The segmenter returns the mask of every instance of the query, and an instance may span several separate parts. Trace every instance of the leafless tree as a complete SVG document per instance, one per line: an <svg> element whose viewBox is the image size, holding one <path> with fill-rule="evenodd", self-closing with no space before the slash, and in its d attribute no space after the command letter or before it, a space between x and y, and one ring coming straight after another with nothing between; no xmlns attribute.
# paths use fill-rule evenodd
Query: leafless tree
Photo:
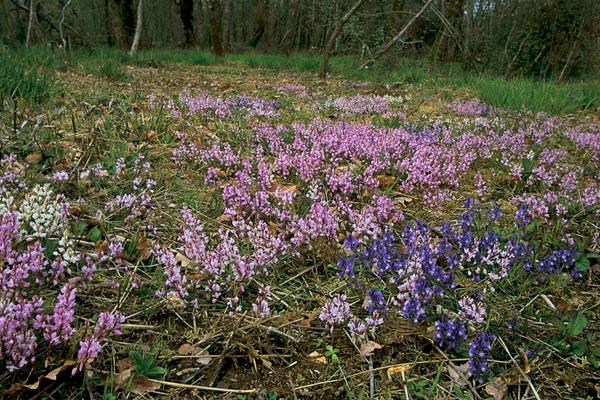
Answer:
<svg viewBox="0 0 600 400"><path fill-rule="evenodd" d="M131 48L129 52L130 56L134 55L138 48L142 29L143 21L143 0L138 0L136 26L134 37Z"/></svg>
<svg viewBox="0 0 600 400"><path fill-rule="evenodd" d="M358 0L335 24L334 30L329 38L325 47L323 51L323 56L321 66L319 71L319 75L321 78L325 78L327 73L327 69L329 62L330 56L336 41L341 32L344 25L354 14L362 4L363 4L364 0Z"/></svg>

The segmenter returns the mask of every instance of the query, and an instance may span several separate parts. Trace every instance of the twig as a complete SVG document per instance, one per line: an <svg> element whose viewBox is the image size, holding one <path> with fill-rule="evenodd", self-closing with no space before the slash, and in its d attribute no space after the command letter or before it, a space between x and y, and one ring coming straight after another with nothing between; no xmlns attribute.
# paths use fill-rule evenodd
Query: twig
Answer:
<svg viewBox="0 0 600 400"><path fill-rule="evenodd" d="M436 364L442 361L468 361L468 358L461 358L452 360L445 358L446 359L441 359L418 361L395 364L374 368L371 372L375 372L385 370L391 368L409 366L431 364ZM327 381L318 382L298 387L296 387L296 390L304 389L319 386L326 385L330 383L336 383L341 381L345 379L335 379ZM352 378L358 376L363 375L370 372L369 370L355 373L347 376L346 378Z"/></svg>
<svg viewBox="0 0 600 400"><path fill-rule="evenodd" d="M232 389L212 387L195 385L178 383L174 382L158 380L148 378L149 381L161 384L162 385L178 388L187 389L191 389L208 391L226 393L241 393L246 394L255 393L257 389Z"/></svg>
<svg viewBox="0 0 600 400"><path fill-rule="evenodd" d="M519 372L527 382L537 400L541 400L541 399L536 389L530 379L525 373L520 366L518 362L516 362L502 338L498 335L498 339L504 349L511 360L514 366L516 367Z"/></svg>

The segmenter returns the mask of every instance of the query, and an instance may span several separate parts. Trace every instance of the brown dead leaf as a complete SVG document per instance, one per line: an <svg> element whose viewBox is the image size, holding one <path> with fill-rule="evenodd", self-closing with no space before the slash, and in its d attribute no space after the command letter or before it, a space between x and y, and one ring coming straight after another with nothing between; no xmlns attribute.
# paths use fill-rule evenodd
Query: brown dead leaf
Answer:
<svg viewBox="0 0 600 400"><path fill-rule="evenodd" d="M177 351L177 354L183 356L195 356L195 361L200 364L204 365L208 365L212 361L212 357L210 355L206 350L198 348L188 343L185 343L180 346Z"/></svg>
<svg viewBox="0 0 600 400"><path fill-rule="evenodd" d="M276 182L275 182L269 187L269 192L273 193L278 191L284 193L294 193L294 194L298 193L298 189L297 185L287 185Z"/></svg>
<svg viewBox="0 0 600 400"><path fill-rule="evenodd" d="M139 260L144 261L148 259L150 257L152 253L151 251L153 243L152 241L144 237L137 242L136 247L139 256Z"/></svg>
<svg viewBox="0 0 600 400"><path fill-rule="evenodd" d="M362 344L360 348L360 352L361 356L365 357L369 357L373 355L374 351L378 349L381 349L382 347L381 345L373 341L369 341L367 342Z"/></svg>
<svg viewBox="0 0 600 400"><path fill-rule="evenodd" d="M381 187L385 188L390 186L394 184L396 182L396 178L394 176L390 176L381 174L374 177L378 180L378 181Z"/></svg>
<svg viewBox="0 0 600 400"><path fill-rule="evenodd" d="M26 384L16 383L12 385L9 389L7 393L12 396L16 396L20 393L24 391L36 391L42 386L44 382L56 382L60 375L63 375L66 380L72 376L71 372L73 367L77 365L77 362L73 360L66 360L61 366L54 369L45 375L40 376L37 381L31 384Z"/></svg>
<svg viewBox="0 0 600 400"><path fill-rule="evenodd" d="M469 381L468 382L469 372L468 363L465 363L461 365L455 365L451 364L446 367L447 371L454 383L455 383L462 387L466 387L468 385Z"/></svg>
<svg viewBox="0 0 600 400"><path fill-rule="evenodd" d="M153 130L146 132L146 139L150 141L154 139L156 136L156 132Z"/></svg>
<svg viewBox="0 0 600 400"><path fill-rule="evenodd" d="M161 384L142 375L136 375L132 382L131 388L130 390L135 394L141 395L159 390L161 386Z"/></svg>
<svg viewBox="0 0 600 400"><path fill-rule="evenodd" d="M130 357L126 357L126 358L121 359L116 362L117 371L121 372L132 368L134 364L131 358Z"/></svg>
<svg viewBox="0 0 600 400"><path fill-rule="evenodd" d="M398 374L402 374L406 372L411 369L412 366L409 364L401 364L403 365L394 366L387 369L387 376L389 380L391 380L393 376Z"/></svg>
<svg viewBox="0 0 600 400"><path fill-rule="evenodd" d="M485 389L486 393L492 396L496 400L503 400L506 394L508 387L508 383L505 377L499 376L493 380L489 382L485 385Z"/></svg>
<svg viewBox="0 0 600 400"><path fill-rule="evenodd" d="M175 256L175 260L181 264L181 266L185 268L185 267L189 266L192 262L190 259L181 253L178 252Z"/></svg>
<svg viewBox="0 0 600 400"><path fill-rule="evenodd" d="M25 158L25 161L30 164L37 164L42 161L43 157L41 153L37 152L36 152L28 154Z"/></svg>
<svg viewBox="0 0 600 400"><path fill-rule="evenodd" d="M232 219L232 217L230 215L226 214L221 214L220 216L216 217L216 221L221 222L231 221Z"/></svg>
<svg viewBox="0 0 600 400"><path fill-rule="evenodd" d="M521 361L522 365L522 369L525 374L528 374L531 370L527 355L525 351L521 349L519 349L519 354Z"/></svg>
<svg viewBox="0 0 600 400"><path fill-rule="evenodd" d="M327 364L327 361L325 356L320 353L316 351L314 351L308 355L314 361L321 364Z"/></svg>

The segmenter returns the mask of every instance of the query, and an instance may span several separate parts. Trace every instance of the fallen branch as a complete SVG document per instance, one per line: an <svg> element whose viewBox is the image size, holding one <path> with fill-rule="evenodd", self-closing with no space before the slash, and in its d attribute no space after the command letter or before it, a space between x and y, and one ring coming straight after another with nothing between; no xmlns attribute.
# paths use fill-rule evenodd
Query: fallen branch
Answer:
<svg viewBox="0 0 600 400"><path fill-rule="evenodd" d="M400 41L402 37L406 32L411 25L424 13L434 0L428 0L425 4L413 17L403 28L400 32L380 49L372 58L372 59L362 64L359 68L359 70L371 64L374 60L378 58L389 50L396 42Z"/></svg>

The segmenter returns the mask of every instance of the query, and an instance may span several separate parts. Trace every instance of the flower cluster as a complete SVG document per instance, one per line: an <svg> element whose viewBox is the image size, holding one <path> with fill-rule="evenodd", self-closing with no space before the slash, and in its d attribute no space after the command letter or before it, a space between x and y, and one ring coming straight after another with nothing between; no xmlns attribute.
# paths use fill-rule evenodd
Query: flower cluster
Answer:
<svg viewBox="0 0 600 400"><path fill-rule="evenodd" d="M2 293L0 301L0 365L10 371L20 370L35 363L40 357L54 357L68 345L78 329L76 322L76 300L79 278L71 279L73 271L77 270L82 256L75 250L70 229L69 205L62 194L56 194L49 184L30 187L22 182L21 171L13 168L15 160L11 157L3 159L0 171L0 191L7 200L0 210L0 289ZM105 341L114 330L105 330L95 336ZM47 251L46 244L54 244L53 251Z"/></svg>
<svg viewBox="0 0 600 400"><path fill-rule="evenodd" d="M273 117L278 115L279 103L276 101L269 101L261 98L244 95L233 96L224 98L220 97L213 97L206 92L200 92L195 95L185 91L179 95L179 106L173 104L172 111L173 115L179 116L185 113L189 116L197 114L207 115L211 115L218 118L231 118L237 114L243 115L248 119L256 117Z"/></svg>
<svg viewBox="0 0 600 400"><path fill-rule="evenodd" d="M469 345L469 356L468 367L472 377L476 377L481 382L483 381L483 377L489 370L488 363L488 359L493 343L496 338L495 335L488 332L483 332L471 341Z"/></svg>
<svg viewBox="0 0 600 400"><path fill-rule="evenodd" d="M492 111L492 107L488 105L475 100L468 101L455 101L449 104L449 106L457 115L464 116L483 116L488 114Z"/></svg>
<svg viewBox="0 0 600 400"><path fill-rule="evenodd" d="M73 374L83 369L88 364L94 361L102 349L103 346L111 335L121 335L121 324L125 322L125 318L121 313L105 312L101 312L96 323L92 331L92 334L80 342L77 360L77 367L73 369Z"/></svg>
<svg viewBox="0 0 600 400"><path fill-rule="evenodd" d="M393 312L415 323L433 319L435 328L433 339L439 346L449 350L455 349L467 340L469 331L477 333L487 318L486 295L494 292L495 282L506 278L512 268L524 268L540 278L566 270L572 271L577 252L569 248L556 249L540 261L535 261L533 254L539 254L544 250L529 242L524 227L517 231L501 232L497 222L503 215L498 208L477 209L471 200L466 200L464 213L456 224L445 223L437 229L420 222L406 224L401 236L397 238L388 233L366 245L349 235L343 243L352 254L338 259L339 277L347 282L349 290L364 298L358 310L350 306L347 294L340 294L326 303L321 312L321 320L332 326L345 324L354 336L359 338L383 324L387 314ZM483 333L475 337L470 345L470 369L473 376L479 378L487 371L487 356L493 341L493 335ZM481 288L466 295L463 291L465 286ZM385 293L371 285L386 287Z"/></svg>

